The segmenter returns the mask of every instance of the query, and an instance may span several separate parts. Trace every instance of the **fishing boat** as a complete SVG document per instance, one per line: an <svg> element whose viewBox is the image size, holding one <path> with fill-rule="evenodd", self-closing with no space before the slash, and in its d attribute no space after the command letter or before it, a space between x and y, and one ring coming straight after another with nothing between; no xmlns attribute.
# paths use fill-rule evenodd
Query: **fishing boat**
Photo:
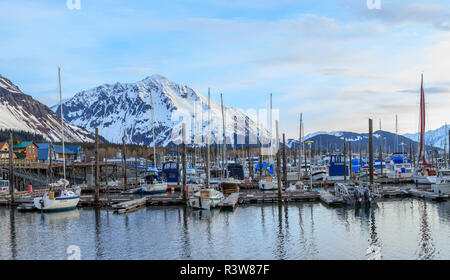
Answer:
<svg viewBox="0 0 450 280"><path fill-rule="evenodd" d="M410 160L406 160L404 157L400 156L393 156L387 166L386 171L387 177L391 179L406 178L412 178L414 173L412 165Z"/></svg>
<svg viewBox="0 0 450 280"><path fill-rule="evenodd" d="M62 211L75 209L80 199L81 188L78 188L74 191L67 189L69 185L68 181L64 179L60 179L57 183L50 184L50 191L46 192L42 197L36 197L33 202L36 209L43 211Z"/></svg>
<svg viewBox="0 0 450 280"><path fill-rule="evenodd" d="M194 193L193 195L189 197L189 206L193 208L200 209L208 210L211 208L215 208L224 198L224 197L223 193L219 191L212 188L208 188L210 189L203 189L199 191Z"/></svg>
<svg viewBox="0 0 450 280"><path fill-rule="evenodd" d="M329 172L327 180L332 180L330 181L337 180L343 180L345 174L348 178L349 176L349 166L344 164L344 156L341 154L334 154L330 156L329 167Z"/></svg>
<svg viewBox="0 0 450 280"><path fill-rule="evenodd" d="M153 194L164 193L168 190L168 186L167 183L163 182L159 175L159 174L158 170L154 168L149 168L151 169L145 170L140 172L140 188L139 192L143 193L144 194Z"/></svg>
<svg viewBox="0 0 450 280"><path fill-rule="evenodd" d="M322 181L326 179L327 177L327 168L322 166L313 166L311 170L311 174L313 182L314 181Z"/></svg>

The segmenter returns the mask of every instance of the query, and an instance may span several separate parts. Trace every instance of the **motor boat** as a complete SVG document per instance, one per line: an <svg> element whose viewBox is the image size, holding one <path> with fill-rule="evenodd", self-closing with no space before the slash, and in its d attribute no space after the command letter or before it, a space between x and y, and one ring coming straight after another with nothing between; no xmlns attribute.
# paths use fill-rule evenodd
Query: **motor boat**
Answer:
<svg viewBox="0 0 450 280"><path fill-rule="evenodd" d="M433 192L440 194L450 194L450 180L447 179L443 176L438 176L436 180L436 183L431 186Z"/></svg>
<svg viewBox="0 0 450 280"><path fill-rule="evenodd" d="M274 178L270 176L266 176L266 178L265 179L261 179L258 184L259 189L264 191L269 190L274 190L278 189L278 184L276 180L274 180Z"/></svg>
<svg viewBox="0 0 450 280"><path fill-rule="evenodd" d="M436 182L436 171L432 169L418 169L412 176L414 183L421 184L435 184Z"/></svg>
<svg viewBox="0 0 450 280"><path fill-rule="evenodd" d="M39 210L46 211L62 211L75 209L80 199L81 190L79 187L74 191L68 189L69 183L66 179L62 179L54 184L50 184L50 190L41 197L36 197L33 202L35 207Z"/></svg>
<svg viewBox="0 0 450 280"><path fill-rule="evenodd" d="M163 182L159 175L159 173L157 169L153 168L146 170L140 172L140 187L139 192L143 193L144 194L154 194L163 193L167 192L168 188L168 187L167 183Z"/></svg>
<svg viewBox="0 0 450 280"><path fill-rule="evenodd" d="M215 189L211 188L207 189L200 189L202 190L196 192L191 196L189 198L189 206L193 208L200 209L208 210L211 208L215 208L224 198L224 197L223 193Z"/></svg>
<svg viewBox="0 0 450 280"><path fill-rule="evenodd" d="M335 195L341 198L349 205L368 203L369 204L377 202L379 196L371 192L369 185L356 185L352 183L337 183L335 187Z"/></svg>

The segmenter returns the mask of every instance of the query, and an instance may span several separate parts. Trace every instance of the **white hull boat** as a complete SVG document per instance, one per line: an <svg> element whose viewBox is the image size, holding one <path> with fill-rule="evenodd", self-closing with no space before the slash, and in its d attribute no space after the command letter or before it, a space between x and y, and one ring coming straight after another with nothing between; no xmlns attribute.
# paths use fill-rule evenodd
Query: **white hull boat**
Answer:
<svg viewBox="0 0 450 280"><path fill-rule="evenodd" d="M278 188L277 184L278 186L277 182L264 180L260 180L262 181L259 181L258 186L260 190L276 190Z"/></svg>
<svg viewBox="0 0 450 280"><path fill-rule="evenodd" d="M75 209L80 199L79 191L75 192L68 190L56 191L51 191L47 192L43 197L38 197L34 199L34 206L38 209L44 211L62 211Z"/></svg>
<svg viewBox="0 0 450 280"><path fill-rule="evenodd" d="M224 195L221 192L214 189L203 189L193 194L189 199L189 206L193 208L200 209L209 210L210 208L214 208L224 199Z"/></svg>

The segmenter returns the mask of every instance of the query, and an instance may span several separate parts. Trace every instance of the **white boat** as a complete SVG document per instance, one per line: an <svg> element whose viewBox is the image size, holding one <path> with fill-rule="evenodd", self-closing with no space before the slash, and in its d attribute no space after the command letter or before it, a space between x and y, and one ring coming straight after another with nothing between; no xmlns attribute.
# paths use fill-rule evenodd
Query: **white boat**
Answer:
<svg viewBox="0 0 450 280"><path fill-rule="evenodd" d="M445 175L445 173L441 173L441 171L436 179L436 183L431 186L433 192L443 194L450 194L450 179L448 179Z"/></svg>
<svg viewBox="0 0 450 280"><path fill-rule="evenodd" d="M435 184L436 182L436 178L438 178L434 175L430 175L430 174L429 170L417 170L412 176L414 183L421 184Z"/></svg>
<svg viewBox="0 0 450 280"><path fill-rule="evenodd" d="M266 178L261 180L258 182L258 186L260 190L274 190L278 189L278 185L277 181L275 181L273 177L267 176Z"/></svg>
<svg viewBox="0 0 450 280"><path fill-rule="evenodd" d="M402 156L403 157L393 157L387 165L386 168L386 173L387 177L391 179L408 178L412 178L414 173L413 170L412 164Z"/></svg>
<svg viewBox="0 0 450 280"><path fill-rule="evenodd" d="M326 179L327 177L327 169L326 167L318 166L313 166L312 169L312 180L315 181L322 181Z"/></svg>
<svg viewBox="0 0 450 280"><path fill-rule="evenodd" d="M298 181L294 184L296 185L289 185L289 186L286 191L289 192L304 192L306 189L304 183L302 181Z"/></svg>
<svg viewBox="0 0 450 280"><path fill-rule="evenodd" d="M163 193L167 192L169 188L167 184L160 179L157 169L152 168L154 169L150 169L146 170L140 172L141 176L140 181L140 189L139 191L145 194L154 194Z"/></svg>
<svg viewBox="0 0 450 280"><path fill-rule="evenodd" d="M444 179L448 181L450 181L450 169L440 169L438 172L438 178Z"/></svg>
<svg viewBox="0 0 450 280"><path fill-rule="evenodd" d="M189 206L193 208L209 210L210 208L214 208L224 199L224 195L221 192L214 189L203 189L195 193L190 197L189 198Z"/></svg>
<svg viewBox="0 0 450 280"><path fill-rule="evenodd" d="M38 197L34 198L33 203L35 207L39 210L46 211L62 211L75 209L80 199L80 188L77 188L75 192L70 190L66 189L69 184L67 180L61 179L55 184L51 184L51 188L55 188L45 193L42 197ZM63 189L59 189L56 187L63 185Z"/></svg>

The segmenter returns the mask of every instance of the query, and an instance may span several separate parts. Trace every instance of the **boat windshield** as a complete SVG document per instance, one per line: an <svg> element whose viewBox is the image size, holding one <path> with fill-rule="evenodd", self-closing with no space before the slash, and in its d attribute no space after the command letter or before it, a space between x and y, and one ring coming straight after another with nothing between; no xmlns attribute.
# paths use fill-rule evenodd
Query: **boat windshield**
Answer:
<svg viewBox="0 0 450 280"><path fill-rule="evenodd" d="M5 180L0 180L0 187L8 187L9 185L9 181Z"/></svg>

